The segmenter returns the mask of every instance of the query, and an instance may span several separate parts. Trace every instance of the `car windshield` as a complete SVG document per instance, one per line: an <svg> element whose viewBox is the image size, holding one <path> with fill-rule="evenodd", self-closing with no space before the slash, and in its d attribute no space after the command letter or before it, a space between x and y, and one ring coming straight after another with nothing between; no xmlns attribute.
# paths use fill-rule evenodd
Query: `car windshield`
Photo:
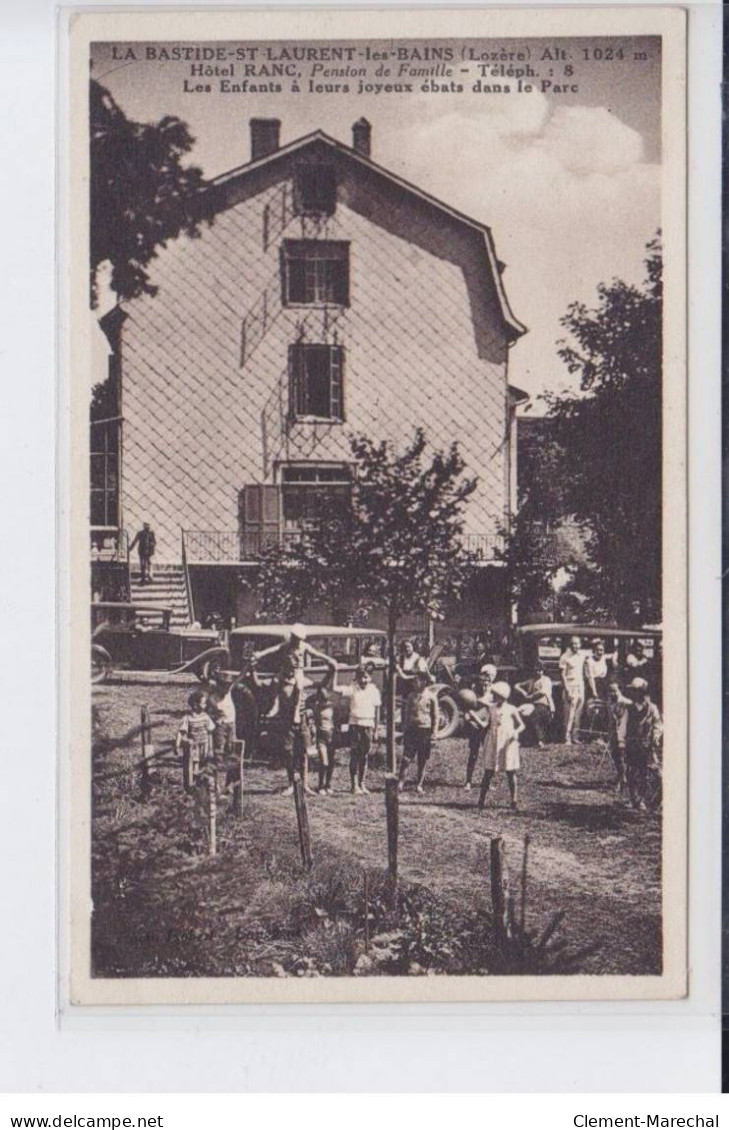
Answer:
<svg viewBox="0 0 729 1130"><path fill-rule="evenodd" d="M538 644L538 652L539 658L543 660L559 658L563 649L561 637L550 636L540 637Z"/></svg>
<svg viewBox="0 0 729 1130"><path fill-rule="evenodd" d="M359 659L359 639L354 636L338 636L311 636L308 641L313 647L334 659L339 664L353 666L357 664ZM324 661L313 655L310 660L311 666L316 667L324 666Z"/></svg>

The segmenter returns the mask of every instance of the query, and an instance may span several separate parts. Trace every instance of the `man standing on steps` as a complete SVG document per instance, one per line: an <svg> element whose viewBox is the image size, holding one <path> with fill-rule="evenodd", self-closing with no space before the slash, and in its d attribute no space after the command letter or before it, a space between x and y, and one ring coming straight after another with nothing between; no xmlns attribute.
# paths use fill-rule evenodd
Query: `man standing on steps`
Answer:
<svg viewBox="0 0 729 1130"><path fill-rule="evenodd" d="M137 545L140 564L140 583L145 584L153 580L153 564L152 560L156 549L156 538L149 522L145 522L142 529L138 531L129 548L131 552Z"/></svg>

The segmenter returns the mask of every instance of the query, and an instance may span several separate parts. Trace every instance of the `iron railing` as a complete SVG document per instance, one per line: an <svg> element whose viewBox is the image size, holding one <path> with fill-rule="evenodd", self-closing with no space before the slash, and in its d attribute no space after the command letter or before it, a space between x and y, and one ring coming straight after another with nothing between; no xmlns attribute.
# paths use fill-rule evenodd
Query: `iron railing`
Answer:
<svg viewBox="0 0 729 1130"><path fill-rule="evenodd" d="M189 623L196 623L192 586L189 573L185 531L181 529L181 557L185 586L188 609Z"/></svg>
<svg viewBox="0 0 729 1130"><path fill-rule="evenodd" d="M236 564L257 559L266 549L274 545L292 545L301 537L301 530L294 527L279 527L244 529L240 532L234 530L216 531L184 530L182 534L183 542L183 562L186 566L205 564ZM464 538L464 548L479 562L493 562L498 560L497 552L503 547L503 538L494 534L466 534Z"/></svg>
<svg viewBox="0 0 729 1130"><path fill-rule="evenodd" d="M241 555L242 548L240 534L236 531L215 531L183 530L182 535L186 562L188 566L196 564L235 564L245 559Z"/></svg>
<svg viewBox="0 0 729 1130"><path fill-rule="evenodd" d="M465 534L463 541L464 548L479 562L493 562L499 560L498 555L503 549L504 542L500 535L492 534Z"/></svg>

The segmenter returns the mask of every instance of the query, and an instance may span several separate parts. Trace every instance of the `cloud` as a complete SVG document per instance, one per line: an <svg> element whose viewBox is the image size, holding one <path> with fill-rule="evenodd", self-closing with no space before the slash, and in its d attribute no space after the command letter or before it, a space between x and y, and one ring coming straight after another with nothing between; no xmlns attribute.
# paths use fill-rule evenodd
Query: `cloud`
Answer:
<svg viewBox="0 0 729 1130"><path fill-rule="evenodd" d="M429 121L409 123L401 120L386 140L382 162L462 211L490 225L500 258L509 264L504 283L515 313L531 330L511 351L511 379L532 393L573 383L556 353L556 341L565 335L559 321L573 300L595 301L597 284L618 277L637 283L643 280L644 246L660 225L660 166L644 162L643 137L603 107L555 106L539 94L522 98L508 97L485 105L480 115L453 110Z"/></svg>
<svg viewBox="0 0 729 1130"><path fill-rule="evenodd" d="M623 123L604 107L567 106L557 108L548 120L539 141L539 145L561 163L566 170L580 176L596 173L611 175L639 164L643 159L643 141L640 134Z"/></svg>

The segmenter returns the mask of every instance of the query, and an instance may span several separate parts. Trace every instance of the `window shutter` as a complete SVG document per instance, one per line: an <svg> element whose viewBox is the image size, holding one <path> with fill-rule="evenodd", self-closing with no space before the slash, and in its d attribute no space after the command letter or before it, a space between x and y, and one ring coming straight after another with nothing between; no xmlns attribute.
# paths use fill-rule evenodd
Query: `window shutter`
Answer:
<svg viewBox="0 0 729 1130"><path fill-rule="evenodd" d="M331 415L332 419L344 420L343 360L344 352L342 346L331 346L330 351L330 397Z"/></svg>
<svg viewBox="0 0 729 1130"><path fill-rule="evenodd" d="M304 399L305 379L305 369L304 348L299 345L291 345L289 349L289 418L294 418L298 415L303 415L305 411Z"/></svg>
<svg viewBox="0 0 729 1130"><path fill-rule="evenodd" d="M279 540L281 528L281 491L278 485L265 484L260 486L261 514L261 549L276 544Z"/></svg>
<svg viewBox="0 0 729 1130"><path fill-rule="evenodd" d="M252 484L243 487L241 508L242 526L241 536L243 557L248 559L257 556L263 548L278 541L281 525L281 499L279 486L268 484Z"/></svg>
<svg viewBox="0 0 729 1130"><path fill-rule="evenodd" d="M261 518L262 508L259 484L243 486L240 509L241 519L241 552L243 559L249 559L256 556L260 545Z"/></svg>

